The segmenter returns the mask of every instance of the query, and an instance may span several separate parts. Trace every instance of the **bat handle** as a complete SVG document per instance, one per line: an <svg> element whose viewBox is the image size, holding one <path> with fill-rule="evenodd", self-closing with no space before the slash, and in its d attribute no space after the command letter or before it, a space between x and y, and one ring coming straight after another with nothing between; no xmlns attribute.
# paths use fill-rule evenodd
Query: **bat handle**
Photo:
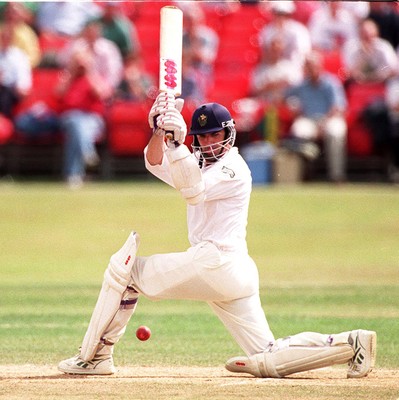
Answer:
<svg viewBox="0 0 399 400"><path fill-rule="evenodd" d="M166 131L165 136L166 138L174 143L175 147L177 147L181 144L178 141L174 140L173 141L174 137L173 131Z"/></svg>
<svg viewBox="0 0 399 400"><path fill-rule="evenodd" d="M173 131L166 131L165 133L165 137L169 140L173 140L174 138L174 136Z"/></svg>
<svg viewBox="0 0 399 400"><path fill-rule="evenodd" d="M165 137L169 140L174 142L175 147L177 147L181 144L177 141L174 141L174 135L173 131L166 131L165 133ZM153 131L154 130L155 132L157 124L156 122L158 115L157 115L153 117L154 125Z"/></svg>
<svg viewBox="0 0 399 400"><path fill-rule="evenodd" d="M153 127L153 131L154 133L157 128L157 117L160 115L158 114L154 116L153 119L153 123L154 129Z"/></svg>

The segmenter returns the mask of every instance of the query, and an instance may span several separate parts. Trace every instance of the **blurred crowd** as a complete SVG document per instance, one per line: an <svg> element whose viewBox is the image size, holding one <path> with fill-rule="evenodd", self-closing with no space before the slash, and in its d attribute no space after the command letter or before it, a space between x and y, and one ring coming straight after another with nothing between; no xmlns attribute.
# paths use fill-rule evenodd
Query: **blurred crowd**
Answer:
<svg viewBox="0 0 399 400"><path fill-rule="evenodd" d="M399 169L399 9L397 2L363 2L329 1L319 2L279 1L258 4L270 12L271 20L259 33L261 59L252 72L250 82L250 95L263 101L263 107L289 110L291 118L287 137L289 146L294 147L311 159L316 158L322 148L325 155L328 177L335 182L346 181L347 142L348 126L347 119L348 101L347 94L355 87L378 85L383 89L384 97L376 96L362 111L362 116L369 127L376 148L389 158L391 179L397 182ZM328 57L334 57L340 67L328 72L325 61Z"/></svg>
<svg viewBox="0 0 399 400"><path fill-rule="evenodd" d="M330 181L341 182L346 180L347 139L348 127L346 116L348 104L347 93L353 85L383 85L385 94L362 111L376 146L387 154L390 164L390 179L399 183L399 8L397 2L331 1L275 1L171 2L184 11L183 64L183 96L192 108L212 98L212 88L219 51L224 46L214 22L206 19L211 13L228 18L230 13L239 13L242 7L256 7L264 17L264 25L259 27L257 39L258 58L248 76L249 86L247 97L255 101L256 106L279 118L282 109L290 114L289 126L282 120L277 122L284 132L266 132L264 138L278 144L284 142L301 150L308 159L316 159L321 149L325 154ZM8 142L15 130L28 137L51 131L62 131L64 138L64 176L70 187L79 187L84 181L86 169L100 163L95 144L107 133L106 108L116 100L152 103L159 78L148 67L136 24L149 2L111 1L96 1L64 2L0 2L0 144ZM41 103L22 110L19 106L32 90L32 72L39 68L54 68L60 71L60 78L53 90L57 100L56 108ZM337 55L341 67L335 71L325 69L325 56ZM254 116L252 126L261 122Z"/></svg>

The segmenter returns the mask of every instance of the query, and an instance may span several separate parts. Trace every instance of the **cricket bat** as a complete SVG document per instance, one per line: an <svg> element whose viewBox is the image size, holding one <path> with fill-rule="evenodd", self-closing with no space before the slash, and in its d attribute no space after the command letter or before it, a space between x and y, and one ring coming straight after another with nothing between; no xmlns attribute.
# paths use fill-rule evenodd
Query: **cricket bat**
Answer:
<svg viewBox="0 0 399 400"><path fill-rule="evenodd" d="M180 96L182 87L182 46L183 24L183 12L178 8L174 6L165 6L161 8L160 15L160 37L159 54L160 58L159 75L159 91L170 91L176 96Z"/></svg>
<svg viewBox="0 0 399 400"><path fill-rule="evenodd" d="M160 11L160 32L159 55L160 60L159 67L159 90L173 93L175 97L180 96L182 91L182 51L183 21L183 11L174 6L163 6ZM166 136L169 139L173 139L173 133L167 131Z"/></svg>

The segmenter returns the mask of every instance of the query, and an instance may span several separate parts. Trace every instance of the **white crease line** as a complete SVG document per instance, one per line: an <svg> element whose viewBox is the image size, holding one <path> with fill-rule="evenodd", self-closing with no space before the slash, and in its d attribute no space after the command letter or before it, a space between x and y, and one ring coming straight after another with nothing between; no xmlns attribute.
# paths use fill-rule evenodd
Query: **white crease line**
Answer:
<svg viewBox="0 0 399 400"><path fill-rule="evenodd" d="M239 382L226 383L220 384L220 387L233 386L243 385L247 385L251 383L252 382L244 381L237 381Z"/></svg>

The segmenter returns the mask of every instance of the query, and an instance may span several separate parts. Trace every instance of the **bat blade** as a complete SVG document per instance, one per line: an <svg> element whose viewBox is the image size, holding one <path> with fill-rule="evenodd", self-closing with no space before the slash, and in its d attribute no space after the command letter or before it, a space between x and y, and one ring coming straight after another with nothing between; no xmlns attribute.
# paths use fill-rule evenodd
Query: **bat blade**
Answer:
<svg viewBox="0 0 399 400"><path fill-rule="evenodd" d="M174 6L165 6L161 8L160 15L160 49L159 84L159 91L170 91L176 96L180 96L182 91L182 46L183 24L183 12L178 8Z"/></svg>

